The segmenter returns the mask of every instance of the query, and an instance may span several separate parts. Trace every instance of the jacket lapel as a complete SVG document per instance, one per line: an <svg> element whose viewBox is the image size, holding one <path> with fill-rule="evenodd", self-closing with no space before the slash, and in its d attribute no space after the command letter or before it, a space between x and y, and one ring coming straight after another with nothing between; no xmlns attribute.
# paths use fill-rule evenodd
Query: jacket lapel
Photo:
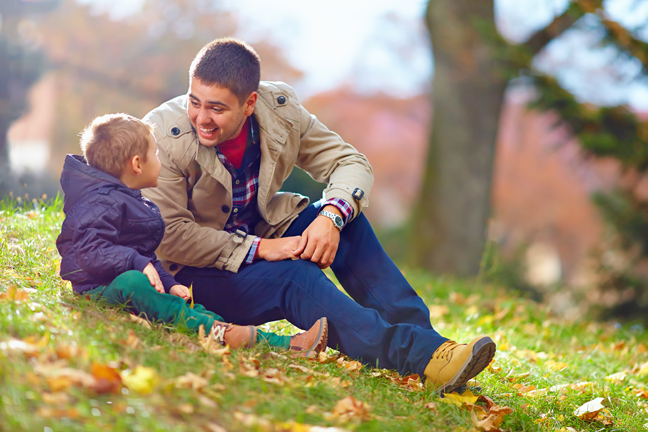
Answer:
<svg viewBox="0 0 648 432"><path fill-rule="evenodd" d="M260 94L255 107L254 114L259 125L260 133L261 161L259 175L259 186L257 202L259 212L263 219L268 220L267 215L267 204L269 201L269 194L277 162L278 161L293 125L291 122L277 114L265 99L263 94Z"/></svg>

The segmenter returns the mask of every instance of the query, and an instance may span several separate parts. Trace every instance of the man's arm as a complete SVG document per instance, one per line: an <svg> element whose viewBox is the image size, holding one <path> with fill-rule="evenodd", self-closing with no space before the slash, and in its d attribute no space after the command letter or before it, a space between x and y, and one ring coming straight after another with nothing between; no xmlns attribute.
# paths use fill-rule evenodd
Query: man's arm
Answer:
<svg viewBox="0 0 648 432"><path fill-rule="evenodd" d="M367 159L352 146L342 140L340 136L330 130L300 105L300 148L297 166L305 170L317 181L327 183L324 193L327 204L334 200L348 211L343 213L337 205L326 205L321 209L341 216L346 224L359 214L363 208L368 206L368 198L373 182L373 171ZM340 231L329 217L319 215L304 232L298 248L301 258L317 263L320 268L326 268L333 262L338 248Z"/></svg>

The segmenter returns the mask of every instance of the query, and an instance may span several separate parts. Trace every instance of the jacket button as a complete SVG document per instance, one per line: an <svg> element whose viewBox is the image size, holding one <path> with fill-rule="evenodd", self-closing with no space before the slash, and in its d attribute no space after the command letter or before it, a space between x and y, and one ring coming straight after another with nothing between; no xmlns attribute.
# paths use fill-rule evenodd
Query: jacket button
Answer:
<svg viewBox="0 0 648 432"><path fill-rule="evenodd" d="M230 209L227 205L223 205L221 208L224 213L229 213Z"/></svg>
<svg viewBox="0 0 648 432"><path fill-rule="evenodd" d="M170 270L173 271L177 270L178 266L178 265L174 263L175 264L171 264L169 267Z"/></svg>
<svg viewBox="0 0 648 432"><path fill-rule="evenodd" d="M180 134L181 131L180 130L178 127L173 127L171 130L172 135L176 136Z"/></svg>
<svg viewBox="0 0 648 432"><path fill-rule="evenodd" d="M278 105L279 104L285 104L286 102L286 100L285 96L282 95L277 98Z"/></svg>

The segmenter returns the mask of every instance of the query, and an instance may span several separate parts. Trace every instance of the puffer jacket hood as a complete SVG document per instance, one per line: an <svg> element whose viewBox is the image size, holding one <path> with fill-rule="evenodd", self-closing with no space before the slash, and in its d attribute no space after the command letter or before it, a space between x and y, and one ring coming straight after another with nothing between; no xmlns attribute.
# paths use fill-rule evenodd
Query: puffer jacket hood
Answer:
<svg viewBox="0 0 648 432"><path fill-rule="evenodd" d="M93 193L101 193L106 194L111 189L120 189L124 192L135 197L141 196L141 191L130 189L114 176L89 166L84 156L68 154L65 160L60 182L64 195L64 212L68 213L81 198Z"/></svg>

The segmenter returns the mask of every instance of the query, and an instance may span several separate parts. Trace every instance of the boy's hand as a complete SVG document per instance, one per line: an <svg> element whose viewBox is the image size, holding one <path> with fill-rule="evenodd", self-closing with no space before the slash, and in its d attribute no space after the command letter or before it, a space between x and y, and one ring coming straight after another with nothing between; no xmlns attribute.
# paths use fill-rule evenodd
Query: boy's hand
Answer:
<svg viewBox="0 0 648 432"><path fill-rule="evenodd" d="M190 300L190 294L189 290L186 286L178 284L174 285L170 288L170 294L180 297L186 300Z"/></svg>
<svg viewBox="0 0 648 432"><path fill-rule="evenodd" d="M165 293L163 285L161 281L158 273L152 263L149 263L143 270L143 272L148 278L151 284L159 293Z"/></svg>

